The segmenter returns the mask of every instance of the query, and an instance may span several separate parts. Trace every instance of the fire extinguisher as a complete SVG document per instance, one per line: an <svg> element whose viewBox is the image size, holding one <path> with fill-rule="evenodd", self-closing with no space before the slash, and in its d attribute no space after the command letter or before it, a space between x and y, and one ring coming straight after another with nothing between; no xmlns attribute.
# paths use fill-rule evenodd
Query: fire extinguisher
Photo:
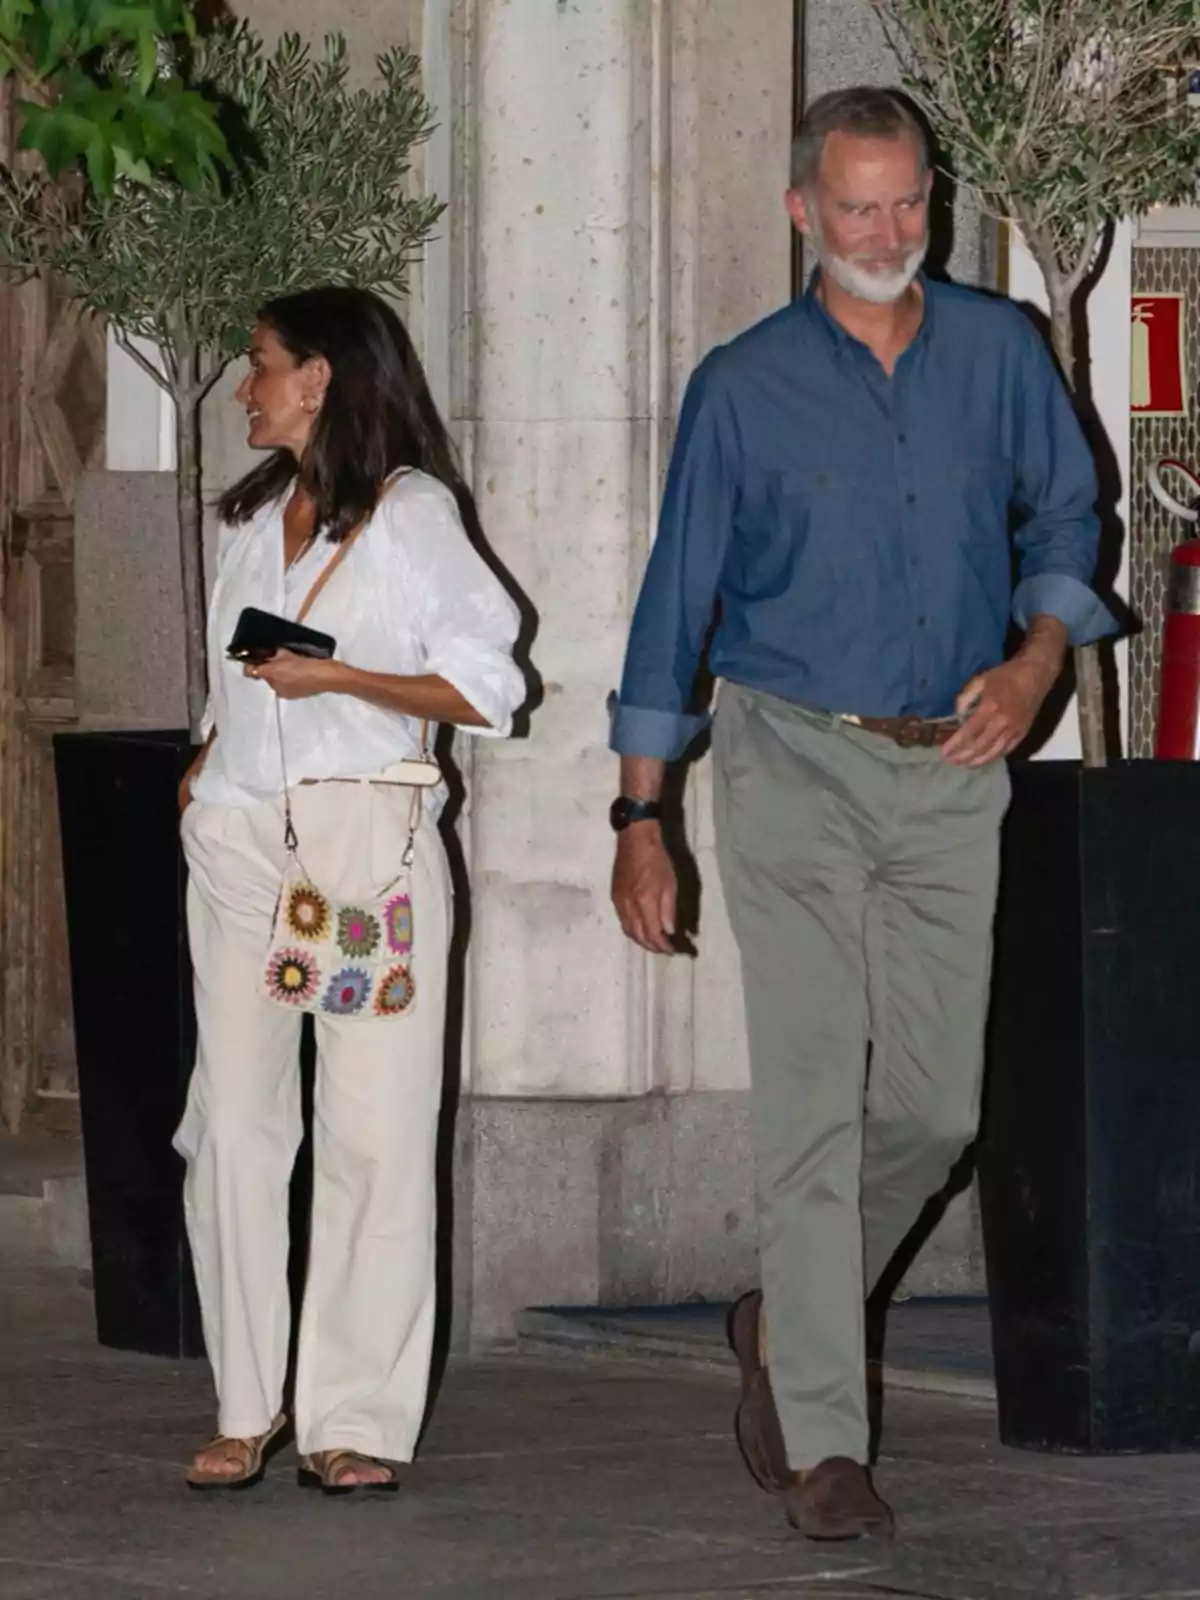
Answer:
<svg viewBox="0 0 1200 1600"><path fill-rule="evenodd" d="M1171 552L1166 601L1155 755L1157 759L1200 760L1200 525L1200 478L1193 470L1174 458L1165 458L1147 471L1148 486L1159 503L1187 526L1186 539ZM1169 472L1184 480L1190 497L1186 502L1177 499L1164 485L1163 476Z"/></svg>

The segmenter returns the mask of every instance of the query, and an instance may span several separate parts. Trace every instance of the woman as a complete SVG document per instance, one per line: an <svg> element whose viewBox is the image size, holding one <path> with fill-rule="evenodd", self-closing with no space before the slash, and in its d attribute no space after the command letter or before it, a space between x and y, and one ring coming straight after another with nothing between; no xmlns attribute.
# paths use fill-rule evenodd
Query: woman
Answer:
<svg viewBox="0 0 1200 1600"><path fill-rule="evenodd" d="M198 1033L197 1062L175 1147L186 1159L185 1210L219 1405L218 1435L195 1455L187 1479L196 1488L244 1488L257 1482L286 1425L281 1410L291 1322L286 1278L289 1180L302 1130L298 1062L301 1014L266 999L260 987L285 867L285 794L306 872L331 900L378 895L398 871L416 820L410 872L419 1000L403 1017L318 1015L311 1243L294 1390L301 1481L333 1493L396 1487L394 1463L410 1461L425 1405L434 1318L435 1141L441 1089L450 886L435 815L445 792L396 782L396 763L421 757L423 724L447 723L503 737L525 688L512 656L518 610L467 539L459 509L470 500L404 326L382 300L356 289L325 288L277 299L261 310L239 399L249 416L249 445L274 453L222 497L219 567L210 612L211 734L180 790ZM323 570L338 559L303 623L337 640L333 660L281 651L259 664L239 665L225 653L244 607L295 620Z"/></svg>

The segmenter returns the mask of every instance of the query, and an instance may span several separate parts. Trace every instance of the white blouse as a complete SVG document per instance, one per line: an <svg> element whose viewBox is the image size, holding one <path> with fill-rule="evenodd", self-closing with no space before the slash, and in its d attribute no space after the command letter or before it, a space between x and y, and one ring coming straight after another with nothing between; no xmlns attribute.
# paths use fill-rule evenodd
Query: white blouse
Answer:
<svg viewBox="0 0 1200 1600"><path fill-rule="evenodd" d="M366 671L399 675L439 675L453 685L491 726L463 731L505 737L527 688L511 656L520 621L516 605L468 540L452 493L439 480L414 469L392 484L304 620L337 640L336 658ZM322 537L285 573L283 499L263 508L242 527L220 529L218 571L208 612L209 722L218 732L192 793L200 802L243 807L275 798L283 789L275 694L264 681L249 678L225 653L241 611L247 605L293 618L335 547ZM420 722L346 694L327 693L279 702L289 780L369 774L420 752Z"/></svg>

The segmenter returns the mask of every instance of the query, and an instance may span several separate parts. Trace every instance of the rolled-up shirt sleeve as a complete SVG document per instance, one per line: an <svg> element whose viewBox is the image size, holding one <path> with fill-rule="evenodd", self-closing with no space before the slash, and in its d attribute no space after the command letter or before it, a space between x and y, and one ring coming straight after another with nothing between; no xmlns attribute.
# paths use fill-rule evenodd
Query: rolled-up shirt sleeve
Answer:
<svg viewBox="0 0 1200 1600"><path fill-rule="evenodd" d="M622 755L674 760L707 724L707 715L692 708L695 680L734 523L737 494L739 449L736 427L718 362L720 351L699 366L685 393L657 531L631 625L620 692L609 699L611 748Z"/></svg>
<svg viewBox="0 0 1200 1600"><path fill-rule="evenodd" d="M1015 535L1020 575L1013 597L1013 618L1025 629L1037 614L1053 615L1063 622L1072 645L1088 644L1117 630L1117 622L1092 587L1101 527L1095 508L1098 490L1092 456L1064 385L1040 337L1031 326L1021 327L1022 356L1015 503L1022 520Z"/></svg>
<svg viewBox="0 0 1200 1600"><path fill-rule="evenodd" d="M513 715L526 698L527 684L512 655L520 626L520 614L512 598L470 542L452 493L441 485L428 480L407 494L404 536L406 560L418 593L417 631L425 651L425 672L445 678L486 721L487 726L460 724L461 732L504 738L511 732Z"/></svg>

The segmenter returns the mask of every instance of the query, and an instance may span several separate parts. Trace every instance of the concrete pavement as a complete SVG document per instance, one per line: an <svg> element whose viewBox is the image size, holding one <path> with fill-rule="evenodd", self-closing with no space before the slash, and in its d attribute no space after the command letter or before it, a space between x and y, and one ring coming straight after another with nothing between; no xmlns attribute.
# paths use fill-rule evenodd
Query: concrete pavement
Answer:
<svg viewBox="0 0 1200 1600"><path fill-rule="evenodd" d="M0 1291L0 1597L4 1600L218 1600L427 1597L431 1600L880 1600L1179 1600L1200 1596L1200 1473L1194 1458L1095 1460L1036 1457L1000 1449L986 1401L894 1392L887 1404L879 1481L900 1518L897 1544L816 1548L789 1532L776 1505L745 1476L728 1426L736 1391L730 1370L595 1351L505 1353L450 1365L421 1455L396 1498L328 1500L296 1490L291 1451L276 1459L266 1484L246 1495L196 1496L183 1487L181 1463L212 1426L206 1369L101 1350L90 1339L88 1296L70 1274L30 1268L10 1270Z"/></svg>

